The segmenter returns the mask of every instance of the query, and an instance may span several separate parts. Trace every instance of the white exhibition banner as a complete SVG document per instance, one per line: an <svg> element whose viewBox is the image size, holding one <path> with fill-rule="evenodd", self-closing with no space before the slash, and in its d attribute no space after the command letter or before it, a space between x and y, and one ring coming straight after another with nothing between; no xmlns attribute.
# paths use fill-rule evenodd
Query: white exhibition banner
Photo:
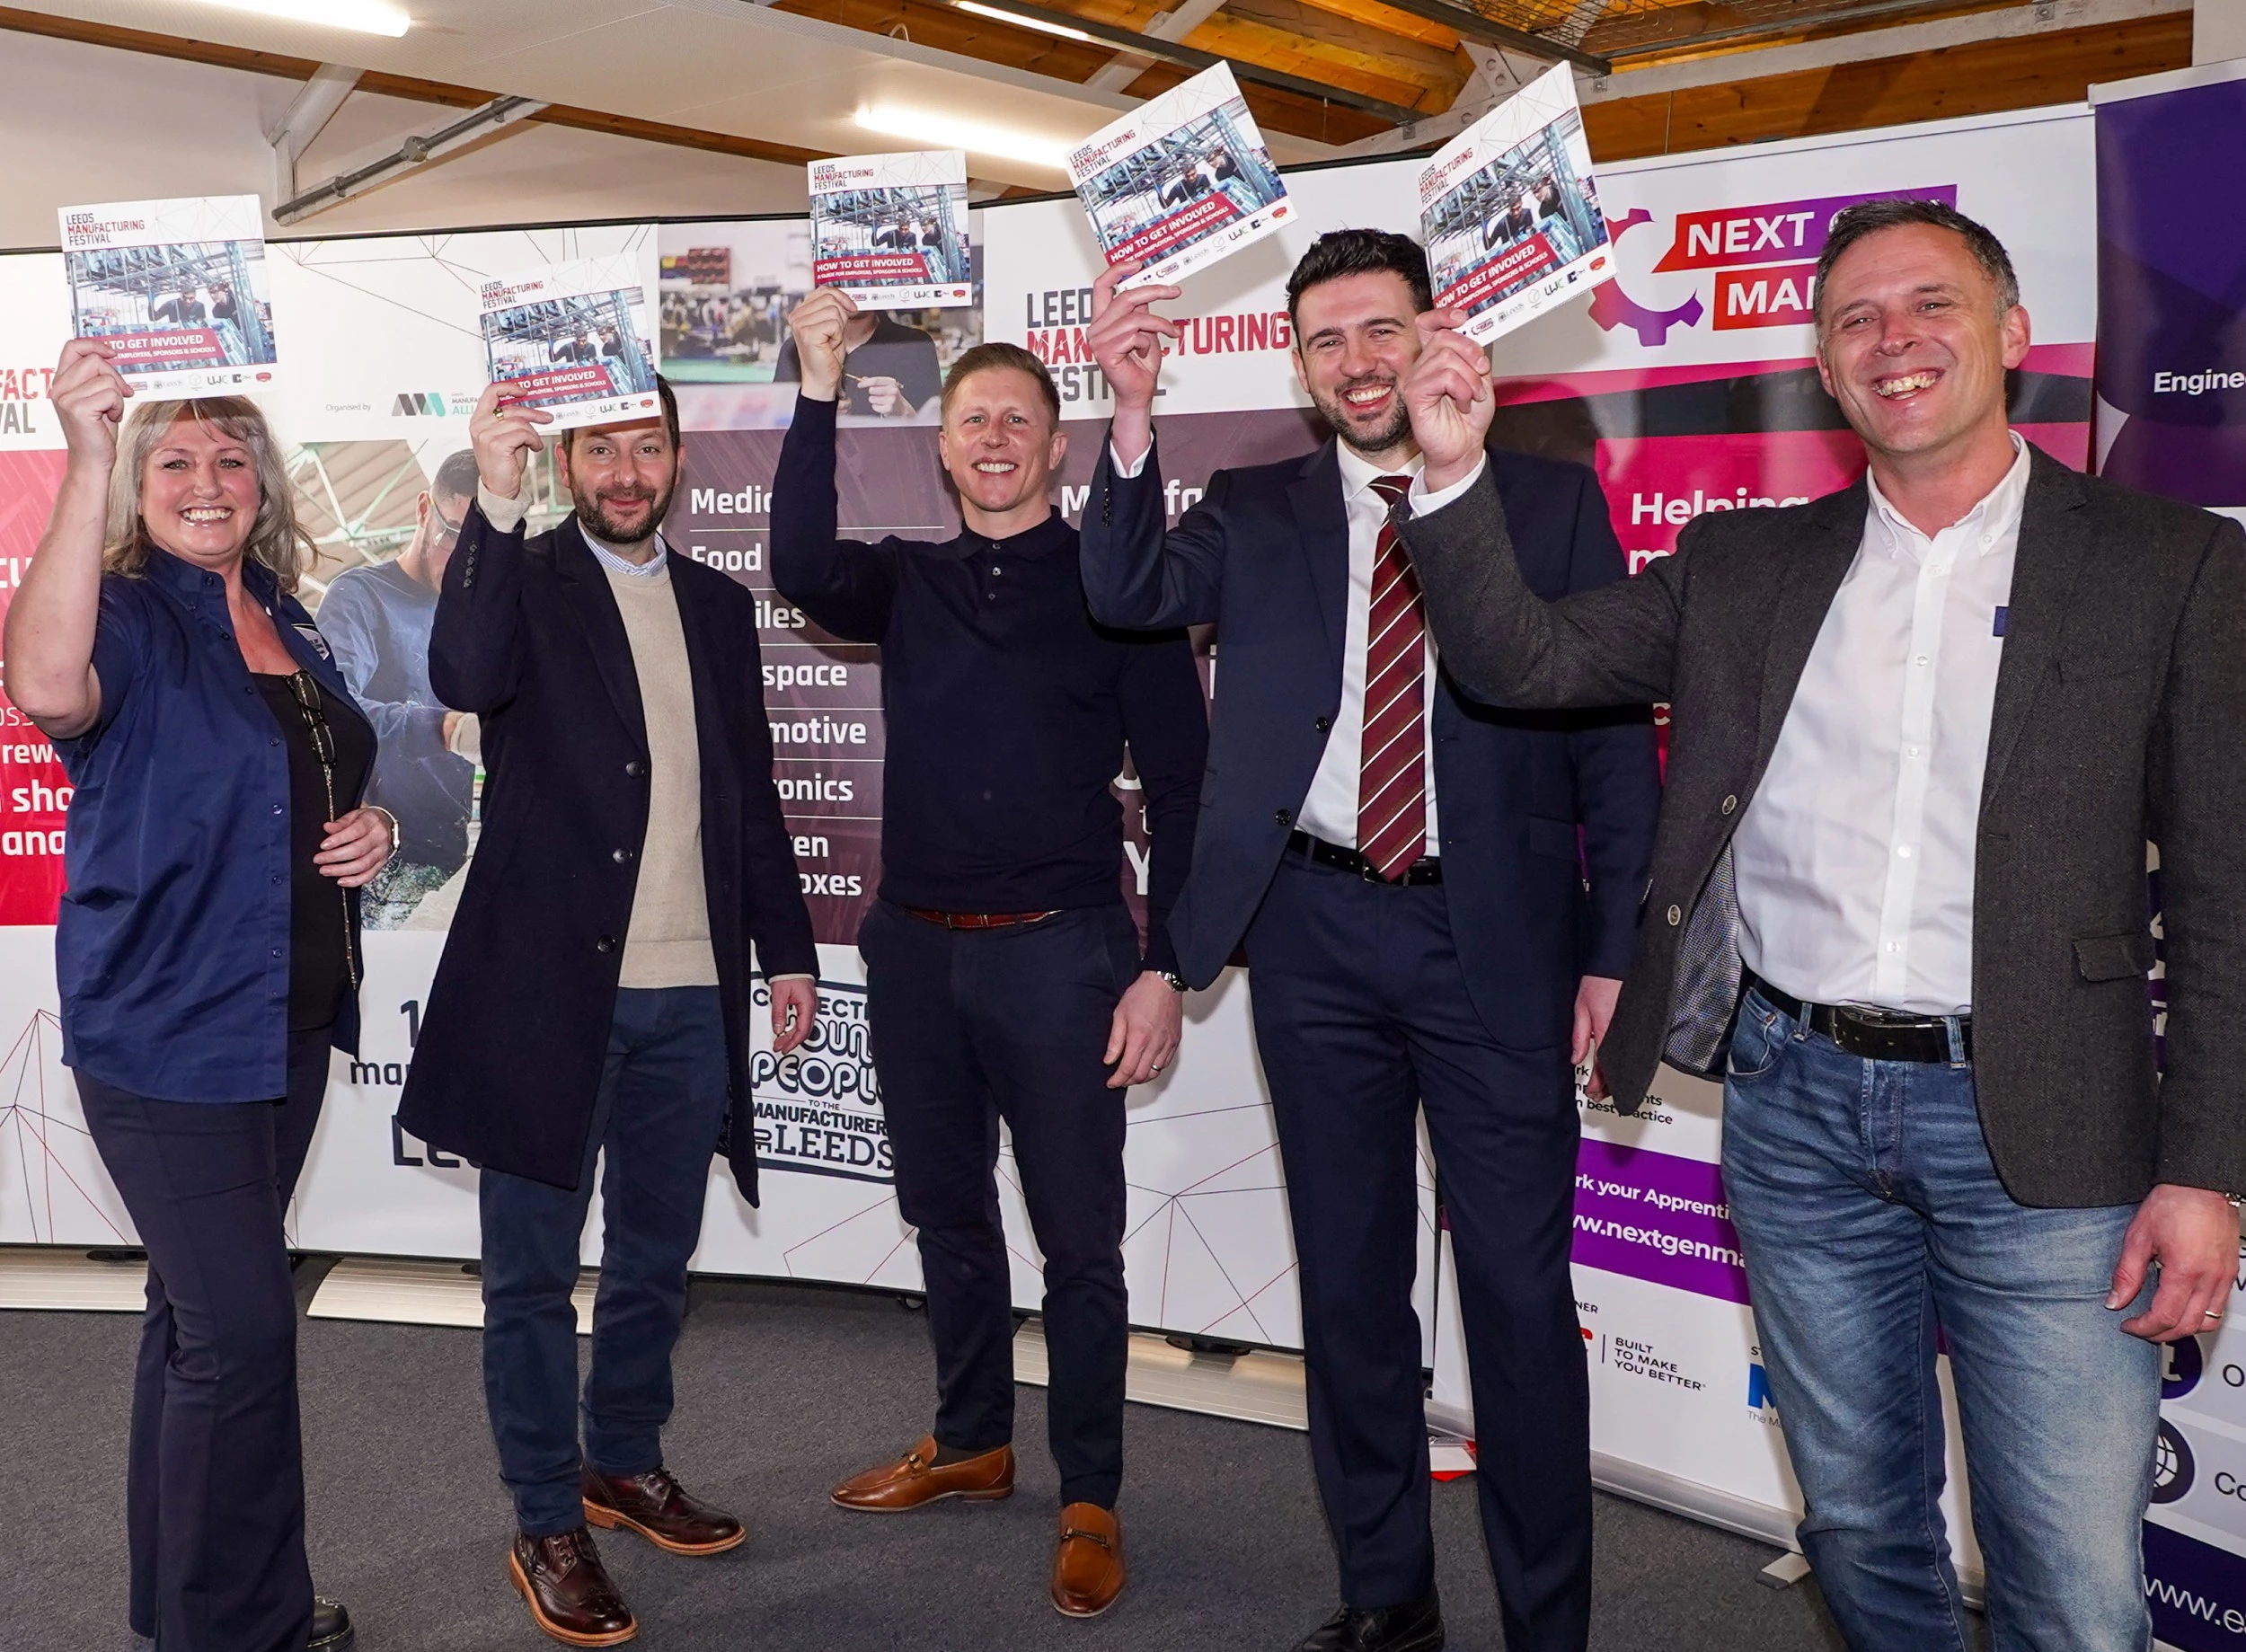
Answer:
<svg viewBox="0 0 2246 1652"><path fill-rule="evenodd" d="M668 526L674 543L756 590L782 792L820 941L824 1000L816 1037L799 1059L757 1065L763 1207L751 1211L714 1166L699 1269L914 1289L918 1263L888 1178L853 926L878 879L880 728L878 650L827 639L771 588L765 559L773 467L794 398L784 313L810 284L809 227L802 218L275 243L269 252L289 370L270 400L324 561L384 561L411 537L413 498L464 435L485 369L475 296L484 281L540 263L629 253L686 412L686 473ZM2071 464L2086 460L2095 313L2091 118L2067 109L1619 164L1591 174L1617 275L1498 341L1500 441L1595 466L1634 572L1698 513L1813 498L1853 480L1861 452L1815 383L1808 278L1834 212L1875 195L1936 196L1988 224L2012 250L2038 342L2016 382L2015 424ZM1576 1291L1593 1373L1594 1444L1610 1481L1782 1540L1796 1506L1718 1171L1720 1091L1668 1073L1633 1119L1587 1104L1576 1206ZM1246 1010L1251 980L1237 969L1191 999L1178 1062L1129 1099L1129 1312L1136 1323L1227 1341L1290 1347L1300 1336L1282 1177ZM1320 229L1350 224L1417 233L1420 160L1386 160L1291 172L1286 219L1187 282L1158 408L1169 515L1189 508L1213 467L1285 457L1319 440L1292 370L1284 279ZM66 783L33 729L0 706L0 1241L115 1245L131 1233L84 1134L57 1036L50 931ZM300 1244L344 1252L465 1258L476 1253L475 1171L400 1132L393 1109L444 933L436 904L396 930L368 934L365 1045L356 1064L340 1059L292 1217ZM1078 513L1111 398L1085 346L1092 282L1107 260L1077 200L983 208L978 306L892 314L890 378L908 387L982 337L1021 343L1052 366L1073 438L1059 502ZM35 544L60 462L42 379L71 323L59 258L0 257L0 602ZM845 409L843 530L948 537L957 522L933 455L931 401L909 389L881 411ZM1437 1287L1436 1218L1424 1163L1420 1305L1442 1402L1463 1406L1452 1303ZM1037 1257L1006 1161L1001 1166L1018 1303L1038 1302ZM1143 895L1145 841L1134 825L1130 857ZM1222 638L1208 667L1222 693Z"/></svg>

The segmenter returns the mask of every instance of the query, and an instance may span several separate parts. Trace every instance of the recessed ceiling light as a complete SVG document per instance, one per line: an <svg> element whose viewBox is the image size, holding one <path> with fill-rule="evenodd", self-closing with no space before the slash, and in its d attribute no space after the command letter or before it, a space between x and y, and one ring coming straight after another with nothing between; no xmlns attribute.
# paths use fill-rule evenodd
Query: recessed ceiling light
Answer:
<svg viewBox="0 0 2246 1652"><path fill-rule="evenodd" d="M956 8L980 16L1081 42L1092 43L1093 37L1081 30L1012 13L970 0L951 0Z"/></svg>
<svg viewBox="0 0 2246 1652"><path fill-rule="evenodd" d="M907 138L938 148L951 148L1020 161L1066 171L1066 146L1060 142L1018 130L986 126L935 112L881 104L858 110L854 120L862 128Z"/></svg>
<svg viewBox="0 0 2246 1652"><path fill-rule="evenodd" d="M402 36L411 26L411 18L402 8L385 0L197 0L200 4L290 21L334 27L394 38Z"/></svg>

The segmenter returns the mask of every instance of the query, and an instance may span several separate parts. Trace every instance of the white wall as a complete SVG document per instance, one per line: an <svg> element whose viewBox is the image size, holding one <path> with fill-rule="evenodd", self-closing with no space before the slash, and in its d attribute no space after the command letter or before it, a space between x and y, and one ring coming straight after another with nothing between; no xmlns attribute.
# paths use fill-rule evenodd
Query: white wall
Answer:
<svg viewBox="0 0 2246 1652"><path fill-rule="evenodd" d="M2246 57L2246 0L2197 0L2194 9L2194 63L2200 64Z"/></svg>
<svg viewBox="0 0 2246 1652"><path fill-rule="evenodd" d="M0 248L55 245L60 206L186 195L256 193L274 206L275 172L261 126L284 110L298 89L296 81L0 31L8 94L0 104ZM448 228L567 219L801 211L807 203L801 168L530 122L285 230L269 225L270 234L295 234ZM436 129L460 110L355 93L298 164L298 180L308 184L388 154L404 136Z"/></svg>

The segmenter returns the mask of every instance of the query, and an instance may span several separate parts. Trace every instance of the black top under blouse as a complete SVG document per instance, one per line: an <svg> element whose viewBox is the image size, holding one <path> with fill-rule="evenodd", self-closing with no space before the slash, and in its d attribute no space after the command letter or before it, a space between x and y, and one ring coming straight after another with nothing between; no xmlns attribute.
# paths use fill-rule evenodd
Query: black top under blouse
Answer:
<svg viewBox="0 0 2246 1652"><path fill-rule="evenodd" d="M288 752L291 901L288 1027L292 1033L331 1026L350 985L356 947L346 897L338 881L323 874L315 862L330 818L328 785L309 725L285 675L252 673ZM334 740L333 794L338 813L348 812L362 791L376 750L372 730L363 718L323 688L322 711Z"/></svg>

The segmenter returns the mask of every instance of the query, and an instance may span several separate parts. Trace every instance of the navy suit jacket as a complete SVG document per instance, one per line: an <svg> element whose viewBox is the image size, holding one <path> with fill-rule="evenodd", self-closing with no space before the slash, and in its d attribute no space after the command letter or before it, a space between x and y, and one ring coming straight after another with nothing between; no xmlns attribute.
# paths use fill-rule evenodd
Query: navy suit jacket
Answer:
<svg viewBox="0 0 2246 1652"><path fill-rule="evenodd" d="M1183 975L1197 985L1211 982L1240 944L1272 878L1319 764L1340 702L1348 566L1348 525L1335 443L1332 439L1307 457L1213 474L1204 498L1165 533L1163 482L1156 454L1131 478L1117 477L1105 443L1083 515L1081 567L1091 609L1101 623L1131 629L1216 623L1214 724L1191 871L1171 923ZM1431 718L1444 885L1455 941L1471 997L1494 1038L1526 1048L1566 1042L1578 978L1626 974L1649 867L1660 786L1649 709L1561 713L1499 711L1465 699L1443 672ZM1551 598L1623 579L1627 570L1596 476L1582 466L1493 448L1490 459L1524 577L1534 590Z"/></svg>
<svg viewBox="0 0 2246 1652"><path fill-rule="evenodd" d="M499 533L473 508L445 574L429 649L429 681L446 705L480 716L486 774L482 832L433 985L401 1103L400 1122L425 1141L490 1168L570 1188L577 1185L606 1050L650 805L646 723L632 649L614 595L573 518L539 537ZM750 943L766 974L818 973L817 948L775 789L753 597L726 576L676 553L668 564L692 676L700 766L703 879L733 1089L723 1151L745 1197L756 1202L756 1145L750 1083L754 1003Z"/></svg>

